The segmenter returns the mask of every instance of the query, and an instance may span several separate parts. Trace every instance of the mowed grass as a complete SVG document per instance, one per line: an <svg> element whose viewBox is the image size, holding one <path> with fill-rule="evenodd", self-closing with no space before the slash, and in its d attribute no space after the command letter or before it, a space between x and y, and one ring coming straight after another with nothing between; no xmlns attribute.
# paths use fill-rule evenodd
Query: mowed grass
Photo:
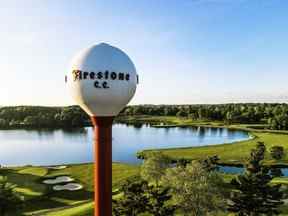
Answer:
<svg viewBox="0 0 288 216"><path fill-rule="evenodd" d="M43 167L33 167L29 166L23 167L19 167L1 168L1 175L7 176L8 181L18 186L15 188L25 199L25 206L20 215L65 215L69 216L78 215L93 215L93 199L94 195L93 188L93 163L88 164L83 164L67 165L67 168L60 170L54 170ZM67 175L76 180L74 182L82 184L84 188L78 191L52 191L52 185L46 185L42 183L44 179L62 175ZM113 177L112 181L114 190L116 189L120 183L129 177L139 173L139 167L136 166L118 163L113 163L112 167ZM10 213L14 216L20 213Z"/></svg>
<svg viewBox="0 0 288 216"><path fill-rule="evenodd" d="M18 169L8 169L4 170L4 174L9 182L14 184L17 185L16 191L18 192L25 197L26 201L27 200L35 198L42 196L45 193L46 189L46 185L39 184L41 177L45 176L47 172L47 168L37 167L23 167L22 169L16 168Z"/></svg>
<svg viewBox="0 0 288 216"><path fill-rule="evenodd" d="M94 213L94 208L93 210L94 204L94 202L92 201L81 205L62 210L56 211L49 213L45 214L48 216L92 216Z"/></svg>
<svg viewBox="0 0 288 216"><path fill-rule="evenodd" d="M87 191L89 191L93 192L93 181L94 175L93 164L91 163L87 163L89 164L69 165L66 169L60 170L58 170L50 171L47 177L57 176L62 175L68 175L76 179L85 187ZM113 163L112 168L112 175L113 173L112 183L113 187L117 187L120 182L124 180L128 177L135 175L138 173L138 166L119 163Z"/></svg>
<svg viewBox="0 0 288 216"><path fill-rule="evenodd" d="M205 146L198 147L178 148L165 149L161 149L162 152L167 155L174 159L178 159L182 158L194 160L195 159L203 159L209 156L218 155L221 163L234 164L241 164L245 162L249 155L251 150L256 146L257 142L264 142L268 151L266 152L265 161L266 164L279 164L288 165L288 135L284 134L272 133L257 132L253 132L254 138L246 141L237 142L230 144L225 144ZM269 149L275 145L279 146L283 146L285 150L285 155L283 159L279 161L276 161L272 159L269 153ZM145 155L152 150L143 151ZM178 141L181 142L181 140Z"/></svg>
<svg viewBox="0 0 288 216"><path fill-rule="evenodd" d="M133 124L142 123L150 123L156 126L162 126L161 123L165 123L166 126L174 126L193 125L203 125L220 126L224 126L223 122L219 121L212 121L214 122L203 120L194 120L190 118L184 118L173 116L153 116L140 115L136 116L132 116L118 117L119 122L124 122Z"/></svg>

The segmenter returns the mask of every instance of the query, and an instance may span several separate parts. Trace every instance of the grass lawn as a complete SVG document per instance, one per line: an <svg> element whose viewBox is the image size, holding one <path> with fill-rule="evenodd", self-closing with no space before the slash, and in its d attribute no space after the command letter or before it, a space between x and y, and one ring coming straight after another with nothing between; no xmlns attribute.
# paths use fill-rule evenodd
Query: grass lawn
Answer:
<svg viewBox="0 0 288 216"><path fill-rule="evenodd" d="M75 207L73 207L66 209L53 212L47 214L47 216L92 216L94 213L93 206L94 208L94 201L93 203L92 201Z"/></svg>
<svg viewBox="0 0 288 216"><path fill-rule="evenodd" d="M161 123L163 123L167 126L194 125L200 125L198 124L204 125L208 125L206 124L217 126L224 126L223 122L219 122L213 121L214 122L208 121L194 120L186 118L181 118L174 116L147 116L141 115L143 116L132 116L118 117L116 120L120 122L135 124L140 123L150 123L156 126L156 127L161 126L162 126Z"/></svg>
<svg viewBox="0 0 288 216"><path fill-rule="evenodd" d="M274 145L284 146L285 151L285 155L282 161L276 161L270 158L269 151L267 151L266 156L265 163L269 165L270 164L277 164L288 165L288 135L284 134L271 133L261 132L253 132L254 137L256 138L246 141L237 142L232 144L226 144L207 146L195 147L181 148L161 149L161 151L169 156L174 159L184 158L189 159L202 159L208 156L218 155L221 163L230 164L230 165L241 164L245 162L245 160L249 155L251 149L254 148L258 141L264 142L268 150ZM148 150L143 152L146 153L150 151ZM181 140L178 141L181 142Z"/></svg>
<svg viewBox="0 0 288 216"><path fill-rule="evenodd" d="M13 212L10 216L23 215L59 215L76 216L93 215L93 203L92 201L94 196L93 189L93 163L85 164L69 165L64 170L54 170L43 167L15 167L2 169L2 174L7 176L8 181L17 185L16 190L25 197L26 203L22 212L17 213ZM51 185L42 184L42 182L45 178L49 178L63 175L67 175L72 177L78 183L82 184L84 188L78 191L53 191ZM116 189L120 182L131 176L138 174L139 168L136 166L118 163L113 163L112 170L113 168L113 188Z"/></svg>

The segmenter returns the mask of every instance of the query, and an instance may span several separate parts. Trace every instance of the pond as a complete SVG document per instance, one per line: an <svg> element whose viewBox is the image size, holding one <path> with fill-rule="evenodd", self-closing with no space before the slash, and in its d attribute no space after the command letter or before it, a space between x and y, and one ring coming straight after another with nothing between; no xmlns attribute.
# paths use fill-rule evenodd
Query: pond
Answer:
<svg viewBox="0 0 288 216"><path fill-rule="evenodd" d="M242 167L225 166L224 166L219 166L219 171L222 172L232 174L239 174L244 172L244 168ZM288 168L282 168L280 169L283 176L287 177L288 175Z"/></svg>
<svg viewBox="0 0 288 216"><path fill-rule="evenodd" d="M61 129L49 130L0 130L0 165L51 165L67 163L81 163L93 161L93 131L90 126L85 128L66 130ZM140 162L136 157L136 152L145 149L184 147L210 145L229 143L249 139L248 133L243 131L220 128L190 127L157 128L146 125L140 127L130 126L123 124L113 124L113 161L129 163L135 164Z"/></svg>

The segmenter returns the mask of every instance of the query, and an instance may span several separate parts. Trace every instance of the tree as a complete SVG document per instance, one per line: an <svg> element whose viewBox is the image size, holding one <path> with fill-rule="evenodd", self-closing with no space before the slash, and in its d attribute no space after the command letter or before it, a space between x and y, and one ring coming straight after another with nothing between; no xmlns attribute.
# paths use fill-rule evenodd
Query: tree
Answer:
<svg viewBox="0 0 288 216"><path fill-rule="evenodd" d="M183 158L181 158L176 161L176 166L184 167L188 166L186 165L188 164L192 161L191 160Z"/></svg>
<svg viewBox="0 0 288 216"><path fill-rule="evenodd" d="M113 200L113 215L116 216L120 216L124 215L135 216L141 213L147 212L147 208L149 200L145 193L145 191L147 191L148 186L148 182L136 177L137 178L132 178L127 180L121 187L120 190L123 194L123 195L124 196L117 200Z"/></svg>
<svg viewBox="0 0 288 216"><path fill-rule="evenodd" d="M201 216L207 215L209 212L218 210L224 207L223 198L222 192L219 185L223 183L223 180L218 173L213 171L209 172L204 169L200 163L196 161L191 161L193 162L185 167L180 167L180 166L167 169L167 172L163 179L164 184L168 186L171 190L172 198L178 207L183 211L183 215Z"/></svg>
<svg viewBox="0 0 288 216"><path fill-rule="evenodd" d="M270 153L272 158L276 160L278 160L282 159L282 158L284 155L284 147L282 146L272 146L270 149Z"/></svg>
<svg viewBox="0 0 288 216"><path fill-rule="evenodd" d="M167 202L168 201L170 200L172 196L169 192L169 188L167 187L159 186L161 187L155 187L154 185L150 185L148 188L148 191L146 192L149 200L148 207L147 211L150 213L154 216L173 216L176 209L176 207L172 205L168 205Z"/></svg>
<svg viewBox="0 0 288 216"><path fill-rule="evenodd" d="M178 117L187 117L187 113L183 110L181 110L177 112L176 115Z"/></svg>
<svg viewBox="0 0 288 216"><path fill-rule="evenodd" d="M209 172L210 171L216 171L220 168L217 166L217 162L220 160L218 156L216 155L212 156L209 156L205 159L201 161L201 164L204 169Z"/></svg>
<svg viewBox="0 0 288 216"><path fill-rule="evenodd" d="M226 113L226 117L225 121L227 124L231 124L233 121L234 115L232 114L235 114L231 111L229 111Z"/></svg>
<svg viewBox="0 0 288 216"><path fill-rule="evenodd" d="M156 188L154 185L149 185L148 182L138 177L133 177L125 182L119 190L124 194L121 198L117 200L113 200L113 216L124 216L128 215L131 216L138 215L145 212L150 213L155 216L172 216L176 208L172 205L166 203L171 199L171 195L169 193L169 188L161 186Z"/></svg>
<svg viewBox="0 0 288 216"><path fill-rule="evenodd" d="M5 119L1 119L0 117L0 127L3 128L7 127L8 123Z"/></svg>
<svg viewBox="0 0 288 216"><path fill-rule="evenodd" d="M283 158L284 154L284 147L282 146L274 146L270 148L270 154L273 159L277 160L281 160ZM271 168L270 172L273 177L279 177L283 176L283 174L281 170L281 168L275 167L271 167Z"/></svg>
<svg viewBox="0 0 288 216"><path fill-rule="evenodd" d="M11 209L12 210L18 209L22 207L24 202L24 198L17 193L15 191L15 187L17 186L10 183L9 184L6 177L1 177L0 182L0 215L3 216L8 215L8 213Z"/></svg>
<svg viewBox="0 0 288 216"><path fill-rule="evenodd" d="M272 118L270 118L269 117L268 122L270 129L277 130L278 126L278 121L277 123L276 119Z"/></svg>
<svg viewBox="0 0 288 216"><path fill-rule="evenodd" d="M37 116L28 116L24 119L23 123L28 126L36 126L40 123L39 122L38 120L39 120Z"/></svg>
<svg viewBox="0 0 288 216"><path fill-rule="evenodd" d="M274 178L275 177L279 177L283 176L283 172L282 172L281 168L275 167L271 167L270 172L271 176Z"/></svg>
<svg viewBox="0 0 288 216"><path fill-rule="evenodd" d="M269 174L270 172L269 168L263 166L262 161L263 161L266 149L264 143L260 142L256 145L256 149L252 149L250 156L245 167L245 172L236 178L232 179L231 183L235 190L231 194L230 202L228 210L232 212L236 212L241 216L256 216L264 214L265 215L275 215L279 213L278 208L279 205L284 204L281 200L282 196L282 192L280 192L280 184L274 185L270 184L273 177Z"/></svg>
<svg viewBox="0 0 288 216"><path fill-rule="evenodd" d="M169 165L169 157L165 155L160 152L152 152L148 154L141 167L141 177L145 180L149 182L154 182L158 187L160 181L166 170Z"/></svg>

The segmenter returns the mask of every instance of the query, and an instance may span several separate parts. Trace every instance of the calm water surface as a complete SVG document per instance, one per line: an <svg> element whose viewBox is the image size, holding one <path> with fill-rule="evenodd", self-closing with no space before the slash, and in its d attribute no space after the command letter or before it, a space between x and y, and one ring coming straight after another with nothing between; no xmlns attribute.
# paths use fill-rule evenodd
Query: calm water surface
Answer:
<svg viewBox="0 0 288 216"><path fill-rule="evenodd" d="M235 174L239 174L244 172L244 168L243 167L239 167L223 166L219 166L219 171L226 173ZM282 175L287 177L288 175L288 168L281 168Z"/></svg>
<svg viewBox="0 0 288 216"><path fill-rule="evenodd" d="M80 163L93 161L93 131L91 127L69 130L56 129L58 130L0 130L0 164L5 165L50 165L66 163ZM113 125L113 161L132 163L139 163L135 155L137 151L145 149L164 148L199 146L226 143L248 139L250 135L243 131L231 130L220 128L202 128L198 127L176 128L155 128L147 126L137 127L120 124Z"/></svg>

